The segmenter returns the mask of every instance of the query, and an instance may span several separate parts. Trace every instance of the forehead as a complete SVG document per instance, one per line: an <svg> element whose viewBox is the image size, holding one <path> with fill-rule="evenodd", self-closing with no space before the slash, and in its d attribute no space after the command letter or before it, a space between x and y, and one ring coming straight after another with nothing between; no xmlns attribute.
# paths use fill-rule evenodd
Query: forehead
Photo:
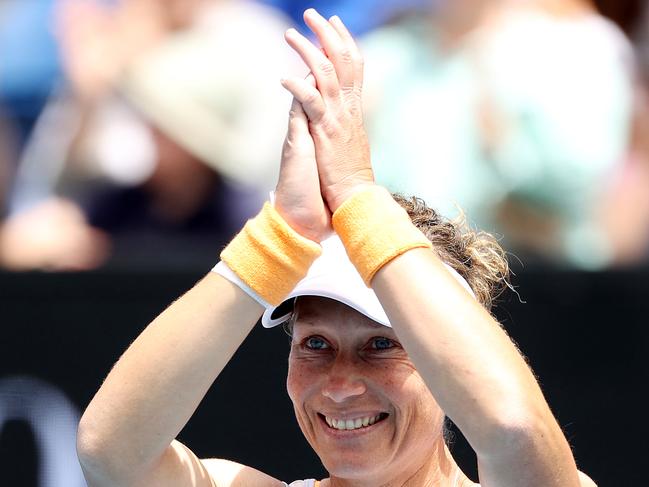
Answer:
<svg viewBox="0 0 649 487"><path fill-rule="evenodd" d="M384 326L374 321L368 317L354 309L338 301L327 298L314 296L304 296L297 299L295 305L294 327L314 325L332 327L348 327L352 325L356 328L376 330L390 330L390 328Z"/></svg>

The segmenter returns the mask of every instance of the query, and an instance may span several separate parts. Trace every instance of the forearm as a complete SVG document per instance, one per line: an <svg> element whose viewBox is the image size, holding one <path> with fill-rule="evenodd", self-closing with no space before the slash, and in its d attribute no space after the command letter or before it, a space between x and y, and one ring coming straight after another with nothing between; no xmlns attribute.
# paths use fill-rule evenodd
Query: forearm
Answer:
<svg viewBox="0 0 649 487"><path fill-rule="evenodd" d="M517 471L523 459L534 459L527 467L531 476L554 475L563 469L567 472L562 484L549 482L543 485L572 485L565 480L577 482L576 471L569 447L548 406L533 375L511 341L490 314L466 292L445 269L441 261L428 249L414 249L396 258L379 270L372 281L372 285L386 311L400 340L437 401L445 412L459 427L485 466L492 466L496 472Z"/></svg>
<svg viewBox="0 0 649 487"><path fill-rule="evenodd" d="M114 483L131 481L155 463L189 419L210 386L250 331L263 311L262 307L240 289L215 273L210 273L153 321L121 357L88 407L80 423L78 443L80 455L87 475L108 478Z"/></svg>

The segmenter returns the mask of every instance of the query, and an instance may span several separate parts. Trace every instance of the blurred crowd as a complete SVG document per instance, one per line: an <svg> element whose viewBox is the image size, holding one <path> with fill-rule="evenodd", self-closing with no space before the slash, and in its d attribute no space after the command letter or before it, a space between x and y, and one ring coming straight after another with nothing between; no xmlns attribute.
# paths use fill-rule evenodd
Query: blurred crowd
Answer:
<svg viewBox="0 0 649 487"><path fill-rule="evenodd" d="M601 269L646 263L649 250L649 11L640 0L591 2L583 0L293 0L0 0L0 268L15 270L88 270L111 264L169 266L215 262L220 249L250 216L254 215L275 185L290 99L279 83L280 78L306 72L282 39L285 30L294 25L304 32L300 12L313 5L325 15L339 14L357 36L366 60L365 109L377 180L395 192L418 195L450 218L466 216L472 224L500 236L504 246L525 263L584 269Z"/></svg>

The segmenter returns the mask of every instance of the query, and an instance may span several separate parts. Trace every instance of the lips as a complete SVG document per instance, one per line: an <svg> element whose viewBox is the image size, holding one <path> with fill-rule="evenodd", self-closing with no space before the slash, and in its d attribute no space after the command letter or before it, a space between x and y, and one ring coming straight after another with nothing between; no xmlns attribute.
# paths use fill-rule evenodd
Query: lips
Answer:
<svg viewBox="0 0 649 487"><path fill-rule="evenodd" d="M325 415L318 412L318 416L332 429L342 431L347 431L363 429L373 425L376 423L381 421L388 417L388 413L381 413L374 415L365 415L353 417L339 418L332 415Z"/></svg>

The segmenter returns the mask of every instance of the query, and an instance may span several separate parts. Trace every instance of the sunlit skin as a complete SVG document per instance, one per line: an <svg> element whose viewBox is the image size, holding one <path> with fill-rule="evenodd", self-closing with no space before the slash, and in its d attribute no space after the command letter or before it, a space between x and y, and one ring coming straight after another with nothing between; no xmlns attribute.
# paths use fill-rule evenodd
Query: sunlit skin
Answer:
<svg viewBox="0 0 649 487"><path fill-rule="evenodd" d="M391 328L380 325L344 304L324 298L305 297L298 300L297 318L294 324L287 385L298 422L307 440L318 455L332 477L324 485L344 485L350 480L355 485L446 485L457 468L443 444L443 414ZM372 425L355 430L338 430L330 427L323 418L351 419L380 415L384 418Z"/></svg>

